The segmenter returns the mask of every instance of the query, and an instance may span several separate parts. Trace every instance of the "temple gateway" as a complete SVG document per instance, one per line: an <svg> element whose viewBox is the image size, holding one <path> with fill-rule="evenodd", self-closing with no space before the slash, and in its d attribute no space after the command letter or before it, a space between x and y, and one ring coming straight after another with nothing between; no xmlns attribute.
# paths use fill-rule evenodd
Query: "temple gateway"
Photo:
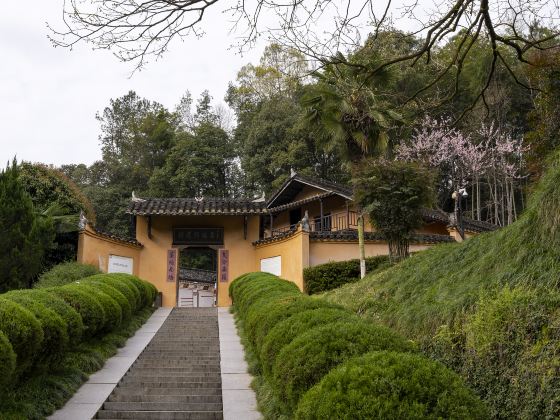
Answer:
<svg viewBox="0 0 560 420"><path fill-rule="evenodd" d="M233 279L247 272L264 271L272 273L294 282L303 290L303 269L328 262L358 258L357 214L351 190L343 185L293 174L268 200L253 200L225 198L132 198L128 210L134 226L135 239L125 239L98 230L87 223L83 224L79 238L78 261L95 265L105 272L124 272L136 275L153 283L162 293L162 305L166 307L183 306L229 306L228 286ZM411 252L422 250L439 243L461 240L458 230L447 213L437 210L425 210L424 215L425 225L416 232L411 243ZM388 244L365 221L365 256L388 255ZM463 218L463 230L466 237L480 232L495 229L494 225Z"/></svg>

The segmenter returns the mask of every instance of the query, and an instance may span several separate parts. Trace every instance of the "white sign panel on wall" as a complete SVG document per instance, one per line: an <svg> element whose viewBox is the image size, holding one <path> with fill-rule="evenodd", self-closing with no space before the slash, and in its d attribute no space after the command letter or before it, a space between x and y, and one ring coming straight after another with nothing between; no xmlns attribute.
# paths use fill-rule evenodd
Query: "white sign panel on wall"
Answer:
<svg viewBox="0 0 560 420"><path fill-rule="evenodd" d="M268 258L264 259L261 259L260 264L260 271L270 273L281 277L281 256L276 256Z"/></svg>
<svg viewBox="0 0 560 420"><path fill-rule="evenodd" d="M108 265L108 273L122 273L133 274L133 258L126 257L114 255L110 255Z"/></svg>

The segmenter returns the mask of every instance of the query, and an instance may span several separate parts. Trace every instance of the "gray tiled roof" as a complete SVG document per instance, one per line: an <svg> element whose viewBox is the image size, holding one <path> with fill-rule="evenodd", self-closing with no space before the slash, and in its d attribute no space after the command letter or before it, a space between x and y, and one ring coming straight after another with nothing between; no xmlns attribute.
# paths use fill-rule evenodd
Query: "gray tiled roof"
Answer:
<svg viewBox="0 0 560 420"><path fill-rule="evenodd" d="M192 198L148 198L132 200L126 212L135 215L237 215L256 215L266 213L264 202L257 202L245 199L219 198L204 198L199 200Z"/></svg>
<svg viewBox="0 0 560 420"><path fill-rule="evenodd" d="M482 221L477 221L463 216L463 228L468 231L475 232L486 232L495 230L499 228L499 226L486 222ZM424 221L429 222L441 222L447 225L451 224L452 221L449 214L441 210L437 209L424 209L422 214Z"/></svg>
<svg viewBox="0 0 560 420"><path fill-rule="evenodd" d="M358 232L355 230L334 231L310 232L310 239L319 241L323 240L348 241L358 241ZM441 243L456 242L450 235L428 234L413 234L410 239L411 243L431 244L436 243ZM367 241L379 241L384 242L385 238L378 232L364 232L364 239Z"/></svg>

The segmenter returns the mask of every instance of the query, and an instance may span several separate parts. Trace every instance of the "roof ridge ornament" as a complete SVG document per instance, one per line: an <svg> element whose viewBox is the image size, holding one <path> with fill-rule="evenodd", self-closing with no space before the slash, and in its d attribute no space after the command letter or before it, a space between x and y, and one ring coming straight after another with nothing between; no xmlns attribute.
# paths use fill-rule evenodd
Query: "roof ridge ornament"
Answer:
<svg viewBox="0 0 560 420"><path fill-rule="evenodd" d="M131 200L134 202L145 202L146 200L136 196L135 191L132 191L131 196Z"/></svg>
<svg viewBox="0 0 560 420"><path fill-rule="evenodd" d="M290 168L290 178L295 178L293 177L297 176L297 171L296 171L292 168Z"/></svg>
<svg viewBox="0 0 560 420"><path fill-rule="evenodd" d="M204 198L203 196L195 196L195 201L200 203L201 202L205 199Z"/></svg>

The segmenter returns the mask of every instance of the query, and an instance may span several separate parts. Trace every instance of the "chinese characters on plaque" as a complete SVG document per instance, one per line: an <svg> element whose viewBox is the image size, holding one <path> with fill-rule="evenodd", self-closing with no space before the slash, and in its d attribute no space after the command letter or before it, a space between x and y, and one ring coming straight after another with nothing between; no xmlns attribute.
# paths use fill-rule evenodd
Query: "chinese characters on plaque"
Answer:
<svg viewBox="0 0 560 420"><path fill-rule="evenodd" d="M177 249L169 249L167 255L167 282L175 282L176 280L177 255Z"/></svg>
<svg viewBox="0 0 560 420"><path fill-rule="evenodd" d="M220 274L220 282L228 282L229 270L229 251L226 249L220 249L219 252Z"/></svg>
<svg viewBox="0 0 560 420"><path fill-rule="evenodd" d="M173 228L173 245L222 245L224 236L223 228L200 228L197 227L193 228Z"/></svg>

